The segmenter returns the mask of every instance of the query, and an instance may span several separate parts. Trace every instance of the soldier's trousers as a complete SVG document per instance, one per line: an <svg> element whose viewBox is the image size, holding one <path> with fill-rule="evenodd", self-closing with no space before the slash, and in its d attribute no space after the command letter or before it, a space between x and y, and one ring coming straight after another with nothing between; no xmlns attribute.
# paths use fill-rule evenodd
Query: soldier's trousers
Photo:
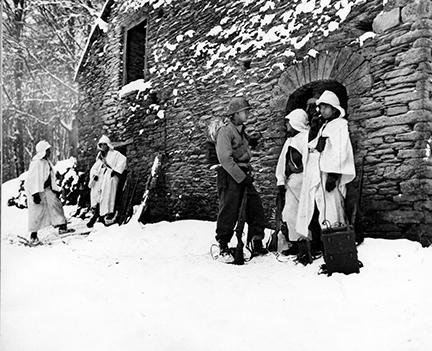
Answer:
<svg viewBox="0 0 432 351"><path fill-rule="evenodd" d="M234 233L234 229L238 218L243 195L244 193L245 185L239 184L220 166L217 175L217 180L219 203L219 207L216 232L216 240L221 243L225 244L229 243ZM264 234L265 220L264 211L260 197L253 184L247 186L246 217L246 222L248 225L248 230L247 241L249 242L254 239L264 239Z"/></svg>

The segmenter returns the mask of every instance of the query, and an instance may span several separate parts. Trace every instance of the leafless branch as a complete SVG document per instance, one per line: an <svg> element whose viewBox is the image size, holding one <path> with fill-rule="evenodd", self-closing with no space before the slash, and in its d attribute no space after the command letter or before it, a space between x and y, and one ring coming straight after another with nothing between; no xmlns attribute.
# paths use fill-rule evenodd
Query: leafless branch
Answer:
<svg viewBox="0 0 432 351"><path fill-rule="evenodd" d="M29 128L27 124L25 124L25 127L29 138L34 145L35 141L32 131Z"/></svg>
<svg viewBox="0 0 432 351"><path fill-rule="evenodd" d="M37 122L44 125L49 125L53 122L52 121L56 119L56 117L52 117L50 120L46 121L41 120L40 118L34 115L24 111L20 110L17 108L13 106L11 107L8 108L8 109L14 112L18 113L23 116L29 117L33 119Z"/></svg>
<svg viewBox="0 0 432 351"><path fill-rule="evenodd" d="M64 129L70 133L72 132L72 124L66 124L63 120L59 119L60 123L60 124Z"/></svg>
<svg viewBox="0 0 432 351"><path fill-rule="evenodd" d="M33 55L27 48L25 48L29 56L33 58L33 60L35 60L39 67L43 69L46 73L61 84L67 88L72 92L78 95L78 91L72 87L68 84L63 81L55 75L50 72L38 59L38 58Z"/></svg>
<svg viewBox="0 0 432 351"><path fill-rule="evenodd" d="M72 60L76 59L74 53L70 50L69 46L63 39L59 33L59 30L54 19L54 14L47 8L39 7L39 10L42 15L45 19L46 22L51 29L62 44L63 47L69 55Z"/></svg>

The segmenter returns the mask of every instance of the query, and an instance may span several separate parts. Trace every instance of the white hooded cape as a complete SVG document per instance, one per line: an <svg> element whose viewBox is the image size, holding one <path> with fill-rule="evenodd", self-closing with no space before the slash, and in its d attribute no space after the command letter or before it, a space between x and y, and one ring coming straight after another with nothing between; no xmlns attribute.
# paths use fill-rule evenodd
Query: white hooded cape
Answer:
<svg viewBox="0 0 432 351"><path fill-rule="evenodd" d="M126 157L116 150L109 149L106 156L102 159L98 156L95 163L90 170L90 179L89 186L91 190L91 206L94 207L98 204L100 205L100 215L102 216L114 212L115 201L118 183L119 180L117 176L112 176L112 171L122 174L126 167ZM94 180L95 176L99 177L97 181Z"/></svg>
<svg viewBox="0 0 432 351"><path fill-rule="evenodd" d="M60 191L60 190L55 181L55 175L51 162L45 159L40 159L37 154L31 161L27 176L25 183L25 188L28 195L28 227L30 232L36 232L39 230L51 225L57 226L66 223L62 204L52 190L56 191ZM38 192L41 199L41 201L38 205L34 203L32 195L36 194ZM51 188L44 188L44 184L50 175Z"/></svg>
<svg viewBox="0 0 432 351"><path fill-rule="evenodd" d="M294 173L290 175L288 179L285 177L286 159L286 154L290 145L301 153L303 153L308 140L308 129L287 140L284 145L277 164L276 171L277 185L285 185L286 190L285 197L285 205L282 211L282 220L287 223L290 241L297 241L303 237L296 232L296 225L299 201L303 179L303 173Z"/></svg>
<svg viewBox="0 0 432 351"><path fill-rule="evenodd" d="M355 179L355 169L353 151L349 136L347 121L340 117L325 124L320 130L317 137L308 143L303 155L304 172L296 226L296 230L300 235L310 238L308 227L313 215L315 202L320 213L319 218L320 225L324 229L328 227L346 223L346 216L344 210L344 198L346 191L346 184ZM336 188L330 192L326 192L325 187L328 173L339 173L341 176ZM324 150L320 153L315 149L320 135L327 138Z"/></svg>

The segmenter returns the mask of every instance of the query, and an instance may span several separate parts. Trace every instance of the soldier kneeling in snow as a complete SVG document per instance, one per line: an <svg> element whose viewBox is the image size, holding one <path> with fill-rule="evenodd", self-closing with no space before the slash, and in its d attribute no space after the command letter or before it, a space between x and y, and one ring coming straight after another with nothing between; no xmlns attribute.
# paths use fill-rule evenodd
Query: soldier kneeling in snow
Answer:
<svg viewBox="0 0 432 351"><path fill-rule="evenodd" d="M50 225L59 228L59 234L75 231L67 228L67 222L64 213L62 204L58 197L61 190L55 182L56 177L54 172L52 163L48 160L51 154L51 145L43 139L36 146L36 154L33 158L30 164L25 185L28 196L29 226L29 230L31 233L30 242L35 245L39 242L37 231Z"/></svg>

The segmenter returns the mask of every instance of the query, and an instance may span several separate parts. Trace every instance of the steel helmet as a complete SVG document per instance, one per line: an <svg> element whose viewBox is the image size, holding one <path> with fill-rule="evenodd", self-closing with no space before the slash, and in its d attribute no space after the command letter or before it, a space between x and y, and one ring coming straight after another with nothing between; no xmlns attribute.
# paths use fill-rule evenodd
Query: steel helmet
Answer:
<svg viewBox="0 0 432 351"><path fill-rule="evenodd" d="M245 98L241 97L233 97L229 103L228 108L228 114L231 115L237 112L244 111L242 110L247 110L251 109L251 107L249 103Z"/></svg>

